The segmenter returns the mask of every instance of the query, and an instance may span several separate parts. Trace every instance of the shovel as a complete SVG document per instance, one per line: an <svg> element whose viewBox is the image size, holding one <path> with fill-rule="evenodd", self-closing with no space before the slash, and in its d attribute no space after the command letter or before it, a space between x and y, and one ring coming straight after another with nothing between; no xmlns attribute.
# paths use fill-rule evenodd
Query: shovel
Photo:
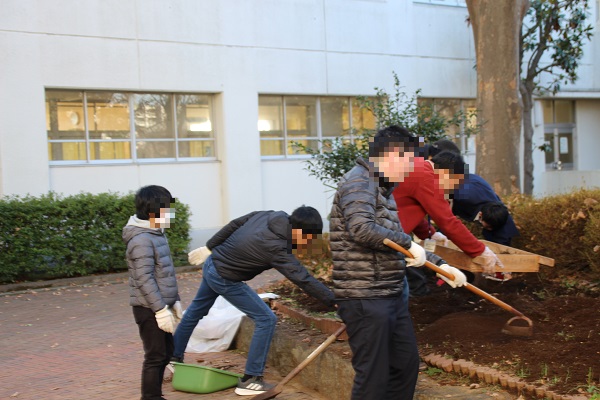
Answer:
<svg viewBox="0 0 600 400"><path fill-rule="evenodd" d="M507 322L502 329L501 332L509 335L518 336L524 336L528 337L533 335L533 322L522 313L511 306L479 288L468 283L465 283L463 287L506 310L516 315ZM413 258L411 254L407 249L388 239L384 239L383 243L389 247L399 252L403 253L406 257ZM444 276L450 280L454 280L454 275L443 270L434 264L428 261L426 261L424 265L439 274ZM524 325L520 325L524 322Z"/></svg>
<svg viewBox="0 0 600 400"><path fill-rule="evenodd" d="M252 397L252 400L266 400L274 398L281 393L285 384L286 384L311 362L332 343L345 331L346 327L343 323L338 330L332 334L319 346L311 353L293 370L273 388L265 392Z"/></svg>

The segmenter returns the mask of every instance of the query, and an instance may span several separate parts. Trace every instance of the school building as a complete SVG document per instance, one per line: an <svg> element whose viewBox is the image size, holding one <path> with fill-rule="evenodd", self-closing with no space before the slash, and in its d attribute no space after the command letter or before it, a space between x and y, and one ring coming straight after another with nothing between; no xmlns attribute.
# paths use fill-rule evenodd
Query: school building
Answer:
<svg viewBox="0 0 600 400"><path fill-rule="evenodd" d="M433 99L446 110L475 108L476 78L473 35L466 21L468 13L463 0L0 0L0 195L37 195L51 191L67 195L82 192L129 192L149 183L163 185L192 208L193 247L203 244L208 237L231 219L259 208L290 211L302 204L314 206L326 217L334 193L305 171L306 156L293 152L292 141L318 147L319 139L350 135L351 129L373 126L373 118L358 107L355 96L375 94L375 86L393 92L393 71L397 74L407 94L420 89L424 99ZM591 43L586 44L577 84L565 86L559 94L537 99L535 111L536 145L549 144L552 152L535 152L535 193L540 196L600 184L600 42L598 38L598 1L593 1L590 18L597 31ZM471 165L476 159L474 139L458 138Z"/></svg>

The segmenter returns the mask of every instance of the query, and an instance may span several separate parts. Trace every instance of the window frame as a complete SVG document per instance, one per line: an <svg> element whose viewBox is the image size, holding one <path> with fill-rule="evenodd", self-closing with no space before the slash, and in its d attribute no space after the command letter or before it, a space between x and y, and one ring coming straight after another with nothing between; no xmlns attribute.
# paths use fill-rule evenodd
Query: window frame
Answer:
<svg viewBox="0 0 600 400"><path fill-rule="evenodd" d="M260 154L261 161L286 160L305 160L312 157L308 154L288 154L289 143L298 140L289 139L287 127L287 105L286 98L295 98L299 97L316 98L315 106L316 130L317 135L313 137L308 137L307 140L316 141L318 145L319 152L323 153L323 140L332 140L337 139L354 141L360 137L353 133L353 106L358 96L334 95L329 96L289 94L285 95L263 93L258 95L260 100L260 96L269 97L276 97L281 98L282 108L282 117L283 138L264 138L260 136L262 131L258 130L260 142L266 141L282 141L284 145L282 155L266 155ZM331 136L324 136L323 131L321 105L321 100L328 98L337 98L346 99L348 106L348 111L349 135Z"/></svg>
<svg viewBox="0 0 600 400"><path fill-rule="evenodd" d="M545 135L552 135L552 148L554 152L554 159L551 163L546 162L546 153L544 156L545 171L576 170L577 161L576 144L576 135L577 131L576 116L576 110L577 104L576 100L557 98L548 98L539 100L543 102L550 102L552 109L552 123L545 123L546 115L543 115L543 140L545 145L549 145ZM556 122L557 117L556 104L557 101L567 101L571 103L571 116L572 122ZM570 153L572 158L572 162L564 162L560 161L560 136L570 136ZM544 110L543 103L542 110Z"/></svg>
<svg viewBox="0 0 600 400"><path fill-rule="evenodd" d="M215 114L214 103L215 93L187 92L134 91L82 89L71 89L49 87L45 89L45 103L49 102L47 93L53 91L82 93L82 99L84 134L84 139L50 139L46 130L46 139L47 145L55 143L83 143L85 147L86 158L82 160L52 160L49 155L49 166L86 166L119 165L138 165L162 163L212 162L218 160L217 136L215 126ZM129 119L129 139L90 139L90 131L88 111L88 93L101 93L119 93L126 94ZM174 133L173 138L138 138L136 134L135 109L135 95L147 95L149 94L166 95L170 97L170 107L174 117L170 123ZM178 95L188 95L207 96L211 126L211 138L192 138L182 137L178 129L177 110L177 99ZM118 159L91 159L91 153L90 146L95 143L129 143L130 158ZM171 142L175 145L174 157L146 158L138 158L137 142ZM184 142L212 142L214 155L210 157L180 157L179 145Z"/></svg>

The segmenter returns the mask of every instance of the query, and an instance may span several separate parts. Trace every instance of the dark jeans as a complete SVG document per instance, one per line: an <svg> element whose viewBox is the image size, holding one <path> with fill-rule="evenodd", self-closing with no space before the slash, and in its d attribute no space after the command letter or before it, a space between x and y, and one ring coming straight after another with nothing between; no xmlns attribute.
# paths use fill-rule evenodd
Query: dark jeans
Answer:
<svg viewBox="0 0 600 400"><path fill-rule="evenodd" d="M141 400L162 400L162 385L165 368L168 364L173 354L173 335L163 331L159 328L155 317L155 313L149 308L138 306L132 307L135 320L138 325L140 336L142 340L144 351L144 360L142 370L142 380L141 387L142 395Z"/></svg>
<svg viewBox="0 0 600 400"><path fill-rule="evenodd" d="M212 261L213 257L209 256L204 263L202 281L195 297L185 313L174 335L175 341L174 357L182 358L188 342L198 322L207 314L217 298L220 295L254 321L255 327L252 339L249 348L246 365L244 372L249 375L259 376L263 375L268 353L276 326L277 318L270 308L246 283L229 281L219 275Z"/></svg>
<svg viewBox="0 0 600 400"><path fill-rule="evenodd" d="M418 376L419 358L414 332L404 295L393 298L371 299L356 299L339 301L338 313L346 325L351 349L353 353L352 364L355 371L355 377L352 392L352 400L412 400Z"/></svg>

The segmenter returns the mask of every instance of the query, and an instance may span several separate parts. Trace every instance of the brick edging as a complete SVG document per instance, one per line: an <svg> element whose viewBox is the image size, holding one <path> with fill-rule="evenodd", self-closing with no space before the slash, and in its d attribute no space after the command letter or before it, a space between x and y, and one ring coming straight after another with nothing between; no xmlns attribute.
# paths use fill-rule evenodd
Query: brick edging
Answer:
<svg viewBox="0 0 600 400"><path fill-rule="evenodd" d="M432 353L421 357L422 360L430 366L439 368L448 373L454 373L469 377L473 381L484 382L488 384L496 384L502 386L504 389L515 392L519 395L526 393L536 398L542 398L550 400L584 400L588 399L585 395L563 395L555 393L545 386L538 386L534 384L526 382L517 377L509 375L489 367L481 366L469 361L463 359L453 360L439 354Z"/></svg>

